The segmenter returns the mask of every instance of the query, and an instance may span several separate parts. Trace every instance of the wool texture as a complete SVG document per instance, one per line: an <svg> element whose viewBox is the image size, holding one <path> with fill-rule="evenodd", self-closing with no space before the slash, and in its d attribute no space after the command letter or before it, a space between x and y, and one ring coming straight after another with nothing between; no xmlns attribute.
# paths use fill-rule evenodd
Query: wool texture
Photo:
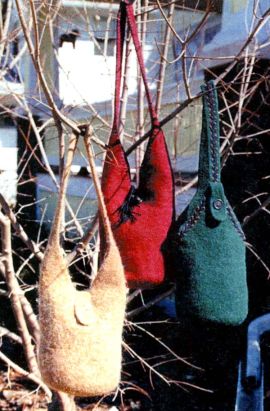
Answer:
<svg viewBox="0 0 270 411"><path fill-rule="evenodd" d="M178 316L183 322L188 321L191 317L203 320L226 325L240 325L245 319L248 312L248 294L246 276L246 269L244 236L239 223L225 195L223 186L220 180L219 136L217 94L213 83L209 82L203 89L203 123L201 139L198 189L190 204L178 219L172 231L172 235L177 283L176 298L176 305Z"/></svg>
<svg viewBox="0 0 270 411"><path fill-rule="evenodd" d="M64 252L60 244L60 227L64 211L66 186L72 160L71 152L75 150L74 137L69 150L67 164L60 190L58 202L52 229L42 264L39 286L39 316L41 332L40 343L38 349L38 360L43 380L53 389L62 391L75 396L97 396L107 394L116 388L120 380L121 366L121 348L126 299L126 289L124 271L119 251L114 240L94 165L93 157L89 141L86 145L93 178L98 196L101 219L106 242L106 250L104 258L90 289L85 291L77 291L72 283L64 256Z"/></svg>
<svg viewBox="0 0 270 411"><path fill-rule="evenodd" d="M174 189L173 176L168 152L164 135L153 107L147 83L144 66L132 5L125 5L121 4L124 10L120 10L119 21L124 25L126 14L131 35L133 39L144 82L152 124L151 132L139 175L139 183L137 188L132 186L131 181L129 164L119 138L118 119L114 120L114 126L108 143L109 147L105 159L102 177L102 188L109 217L115 239L120 251L127 281L127 285L131 288L145 288L160 284L164 280L166 267L163 246L165 242L174 217ZM125 31L118 29L118 47L116 72L115 113L119 115L119 102L121 63L122 54L118 51L122 43L121 35ZM100 247L103 248L103 240Z"/></svg>

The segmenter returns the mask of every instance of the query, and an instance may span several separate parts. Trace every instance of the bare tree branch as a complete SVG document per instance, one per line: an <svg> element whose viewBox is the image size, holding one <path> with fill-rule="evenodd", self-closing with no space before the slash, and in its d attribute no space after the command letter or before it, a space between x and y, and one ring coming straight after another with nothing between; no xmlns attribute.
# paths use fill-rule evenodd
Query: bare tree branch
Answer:
<svg viewBox="0 0 270 411"><path fill-rule="evenodd" d="M32 344L32 340L28 330L21 303L21 300L19 294L22 294L19 289L15 275L12 256L11 233L10 220L6 217L0 212L1 237L2 243L2 248L3 262L5 269L5 278L8 288L10 294L10 298L14 315L16 320L19 332L23 342L23 346L28 366L31 372L39 376L39 371L36 358L34 351L34 347Z"/></svg>

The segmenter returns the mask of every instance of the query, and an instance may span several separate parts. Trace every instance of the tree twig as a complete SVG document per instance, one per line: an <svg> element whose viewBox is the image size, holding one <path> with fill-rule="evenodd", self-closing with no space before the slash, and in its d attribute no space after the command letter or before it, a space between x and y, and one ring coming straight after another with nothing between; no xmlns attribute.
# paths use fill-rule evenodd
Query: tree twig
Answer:
<svg viewBox="0 0 270 411"><path fill-rule="evenodd" d="M11 234L11 227L10 220L0 212L1 236L2 248L3 262L5 269L5 278L10 295L10 298L13 311L17 324L19 332L23 342L23 346L28 366L30 371L39 376L39 371L33 345L32 344L32 340L28 330L27 325L22 307L20 298L19 293L22 294L22 292L18 286L14 270L12 257Z"/></svg>
<svg viewBox="0 0 270 411"><path fill-rule="evenodd" d="M6 215L9 218L17 236L23 241L32 253L36 256L39 261L43 261L43 254L40 249L38 245L29 237L21 225L19 224L15 215L9 206L2 194L0 192L0 204Z"/></svg>
<svg viewBox="0 0 270 411"><path fill-rule="evenodd" d="M137 315L141 313L155 305L159 302L168 297L175 291L175 285L168 290L158 295L147 303L146 304L131 311L127 312L127 318L132 318Z"/></svg>
<svg viewBox="0 0 270 411"><path fill-rule="evenodd" d="M35 383L40 387L41 387L48 397L50 400L51 398L51 392L49 389L37 375L32 372L29 372L25 370L10 359L2 352L0 350L0 358L7 366L12 368L15 371L21 375L28 378L29 379Z"/></svg>
<svg viewBox="0 0 270 411"><path fill-rule="evenodd" d="M0 326L0 338L4 337L8 337L9 338L15 342L22 345L22 343L23 345L22 338L15 333L11 331L4 327Z"/></svg>
<svg viewBox="0 0 270 411"><path fill-rule="evenodd" d="M166 66L166 62L168 54L170 39L170 34L171 32L169 24L167 24L166 27L163 47L160 58L160 62L159 77L157 83L156 109L157 114L159 115L160 110L161 106L163 90L165 77ZM175 7L175 3L172 3L169 8L166 22L168 21L169 22L171 26L172 24L174 11ZM162 10L162 8L159 2L159 6Z"/></svg>

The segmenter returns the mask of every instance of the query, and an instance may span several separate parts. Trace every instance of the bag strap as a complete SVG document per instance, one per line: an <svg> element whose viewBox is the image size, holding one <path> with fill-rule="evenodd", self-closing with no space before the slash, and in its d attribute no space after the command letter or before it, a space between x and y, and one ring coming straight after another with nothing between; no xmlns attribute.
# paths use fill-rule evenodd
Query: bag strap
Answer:
<svg viewBox="0 0 270 411"><path fill-rule="evenodd" d="M116 54L116 73L115 88L114 111L113 129L118 132L120 120L120 97L123 60L123 52L125 35L126 21L132 37L142 77L145 89L146 98L147 98L152 127L159 126L159 122L157 116L152 100L148 84L143 56L142 49L138 34L138 31L132 4L129 4L128 0L121 0L117 18L117 31Z"/></svg>
<svg viewBox="0 0 270 411"><path fill-rule="evenodd" d="M129 29L132 37L138 60L144 84L146 96L147 98L150 115L152 124L152 126L159 126L159 122L157 116L157 114L152 101L151 95L148 84L145 68L144 60L142 51L142 47L139 39L137 25L134 14L133 5L128 3L126 3L127 16L129 25Z"/></svg>
<svg viewBox="0 0 270 411"><path fill-rule="evenodd" d="M123 53L125 36L126 26L126 9L125 5L121 0L117 16L116 39L116 66L115 83L114 106L114 112L113 129L116 133L119 131L120 115L120 99L121 87L122 69Z"/></svg>
<svg viewBox="0 0 270 411"><path fill-rule="evenodd" d="M219 152L220 148L219 115L218 110L218 103L217 92L213 81L211 81L201 87L203 94L203 112L202 125L200 149L199 160L199 170L198 183L200 187L204 186L205 188L211 183L220 182L220 156Z"/></svg>
<svg viewBox="0 0 270 411"><path fill-rule="evenodd" d="M226 216L226 208L227 204L221 179L220 154L220 138L219 121L218 100L217 91L213 81L209 81L206 85L202 87L203 95L203 114L201 138L199 162L198 184L198 188L203 190L208 202L210 214L215 220L220 222L225 220Z"/></svg>

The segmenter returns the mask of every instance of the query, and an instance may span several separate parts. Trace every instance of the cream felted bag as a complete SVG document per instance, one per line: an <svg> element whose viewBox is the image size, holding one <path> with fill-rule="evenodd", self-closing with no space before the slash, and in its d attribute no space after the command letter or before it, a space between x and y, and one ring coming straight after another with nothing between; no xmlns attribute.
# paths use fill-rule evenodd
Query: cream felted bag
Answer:
<svg viewBox="0 0 270 411"><path fill-rule="evenodd" d="M125 312L126 296L125 276L119 252L113 237L98 179L95 169L93 154L89 139L85 139L88 157L97 194L101 219L106 238L107 251L97 274L90 289L86 291L77 291L71 281L63 250L60 244L61 221L64 214L66 189L74 152L76 148L77 137L71 136L66 165L61 182L58 201L53 224L41 269L41 273L39 285L39 314L41 333L38 355L39 364L43 380L53 389L59 390L77 396L96 396L105 394L115 389L119 383L121 367L121 352L122 332Z"/></svg>

